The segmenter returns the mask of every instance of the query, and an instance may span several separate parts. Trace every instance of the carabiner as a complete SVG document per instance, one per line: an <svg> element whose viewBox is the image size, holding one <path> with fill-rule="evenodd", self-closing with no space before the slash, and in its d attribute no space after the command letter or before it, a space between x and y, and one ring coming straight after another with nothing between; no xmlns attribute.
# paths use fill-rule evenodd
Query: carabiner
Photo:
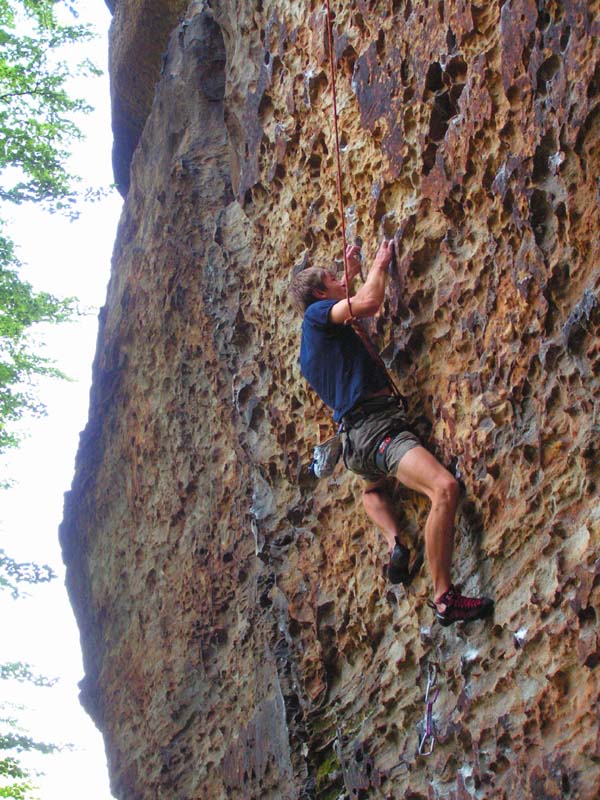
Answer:
<svg viewBox="0 0 600 800"><path fill-rule="evenodd" d="M425 703L428 703L431 690L436 686L437 680L437 665L434 663L428 663L428 678L425 696Z"/></svg>

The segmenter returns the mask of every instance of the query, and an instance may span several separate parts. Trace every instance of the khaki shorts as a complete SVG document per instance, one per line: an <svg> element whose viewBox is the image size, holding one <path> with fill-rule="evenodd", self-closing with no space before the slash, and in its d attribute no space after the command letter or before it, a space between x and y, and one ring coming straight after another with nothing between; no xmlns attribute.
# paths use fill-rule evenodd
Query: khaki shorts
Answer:
<svg viewBox="0 0 600 800"><path fill-rule="evenodd" d="M421 445L420 441L408 428L408 424L403 409L393 402L383 408L371 411L350 425L345 435L343 455L346 467L366 481L375 482L389 475L395 475L401 460L406 453L413 448ZM386 443L383 455L377 460L377 452L389 436L391 440Z"/></svg>

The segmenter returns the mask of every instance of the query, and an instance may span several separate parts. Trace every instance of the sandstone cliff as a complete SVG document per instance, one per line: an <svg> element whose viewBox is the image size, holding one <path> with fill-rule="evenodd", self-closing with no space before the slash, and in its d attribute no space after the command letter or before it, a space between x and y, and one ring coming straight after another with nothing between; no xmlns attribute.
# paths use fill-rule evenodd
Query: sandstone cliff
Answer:
<svg viewBox="0 0 600 800"><path fill-rule="evenodd" d="M396 236L406 288L392 275L385 311L371 329L408 398L412 416L425 441L462 481L455 575L468 590L484 590L497 600L494 620L445 630L432 623L429 579L424 568L409 588L388 586L383 576L384 542L361 511L358 482L340 468L331 480L312 483L305 474L315 440L329 428L328 413L301 381L297 364L299 325L290 308L286 289L295 266L340 256L324 7L312 0L216 0L184 6L172 0L117 0L111 42L116 175L126 197L106 304L102 312L90 411L61 531L68 586L81 631L85 663L82 700L105 736L114 793L121 800L408 798L422 800L597 798L600 781L598 612L600 604L599 397L600 25L598 0L507 0L476 5L462 0L335 0L335 48L347 222L372 256L382 235ZM438 664L440 693L433 710L439 739L431 757L415 755L428 666ZM418 546L427 504L399 489L407 540Z"/></svg>

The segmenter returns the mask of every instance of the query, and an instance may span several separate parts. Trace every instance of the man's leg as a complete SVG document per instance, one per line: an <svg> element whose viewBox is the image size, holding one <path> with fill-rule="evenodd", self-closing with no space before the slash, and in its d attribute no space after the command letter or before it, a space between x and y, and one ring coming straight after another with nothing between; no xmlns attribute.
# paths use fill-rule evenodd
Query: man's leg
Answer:
<svg viewBox="0 0 600 800"><path fill-rule="evenodd" d="M431 507L425 527L425 546L427 559L432 578L434 590L434 597L437 601L449 588L451 584L450 572L452 557L454 533L454 521L459 493L459 488L456 480L423 446L417 446L408 451L401 459L396 474L399 481L409 488L426 495L431 500Z"/></svg>
<svg viewBox="0 0 600 800"><path fill-rule="evenodd" d="M371 482L365 481L362 497L362 501L367 514L377 527L382 531L391 552L395 545L395 540L399 533L399 522L389 493L386 488L387 478L377 482Z"/></svg>
<svg viewBox="0 0 600 800"><path fill-rule="evenodd" d="M434 601L431 605L435 610L438 621L444 626L460 621L479 619L488 615L493 610L493 601L485 597L467 597L461 594L452 586L450 574L454 533L454 519L459 493L458 484L454 478L425 448L418 446L408 451L401 460L397 469L397 476L400 481L410 488L428 496L432 504L425 528L425 540L427 557L434 587Z"/></svg>
<svg viewBox="0 0 600 800"><path fill-rule="evenodd" d="M410 579L409 567L410 561L410 551L399 541L399 521L387 485L387 479L375 482L365 482L362 498L365 509L370 518L384 534L390 550L390 557L387 569L387 576L392 584L404 583Z"/></svg>

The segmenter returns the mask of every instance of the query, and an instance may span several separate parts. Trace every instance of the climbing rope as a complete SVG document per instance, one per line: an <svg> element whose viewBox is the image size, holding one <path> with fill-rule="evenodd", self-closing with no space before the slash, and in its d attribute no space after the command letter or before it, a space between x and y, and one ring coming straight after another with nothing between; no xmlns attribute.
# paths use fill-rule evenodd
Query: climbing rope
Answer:
<svg viewBox="0 0 600 800"><path fill-rule="evenodd" d="M352 311L350 292L351 288L350 283L348 261L346 253L347 244L346 240L345 215L342 188L342 176L338 125L337 100L335 73L332 22L330 0L326 0L326 14L329 48L330 80L332 97L335 145L337 172L337 185L341 223L343 261L346 289L346 299L348 303L349 317L346 324L351 324L354 330L358 334L370 355L385 374L393 394L400 399L401 394L380 356L366 334L360 327ZM395 246L393 252L393 262L395 265Z"/></svg>
<svg viewBox="0 0 600 800"><path fill-rule="evenodd" d="M346 286L346 295L350 316L350 321L354 319L351 306L349 272L348 261L346 253L346 243L345 216L342 189L342 180L338 125L337 100L335 74L332 23L331 15L330 0L326 0L326 12L329 47L329 55L333 112L335 145L337 169L337 185L341 222L343 262Z"/></svg>

